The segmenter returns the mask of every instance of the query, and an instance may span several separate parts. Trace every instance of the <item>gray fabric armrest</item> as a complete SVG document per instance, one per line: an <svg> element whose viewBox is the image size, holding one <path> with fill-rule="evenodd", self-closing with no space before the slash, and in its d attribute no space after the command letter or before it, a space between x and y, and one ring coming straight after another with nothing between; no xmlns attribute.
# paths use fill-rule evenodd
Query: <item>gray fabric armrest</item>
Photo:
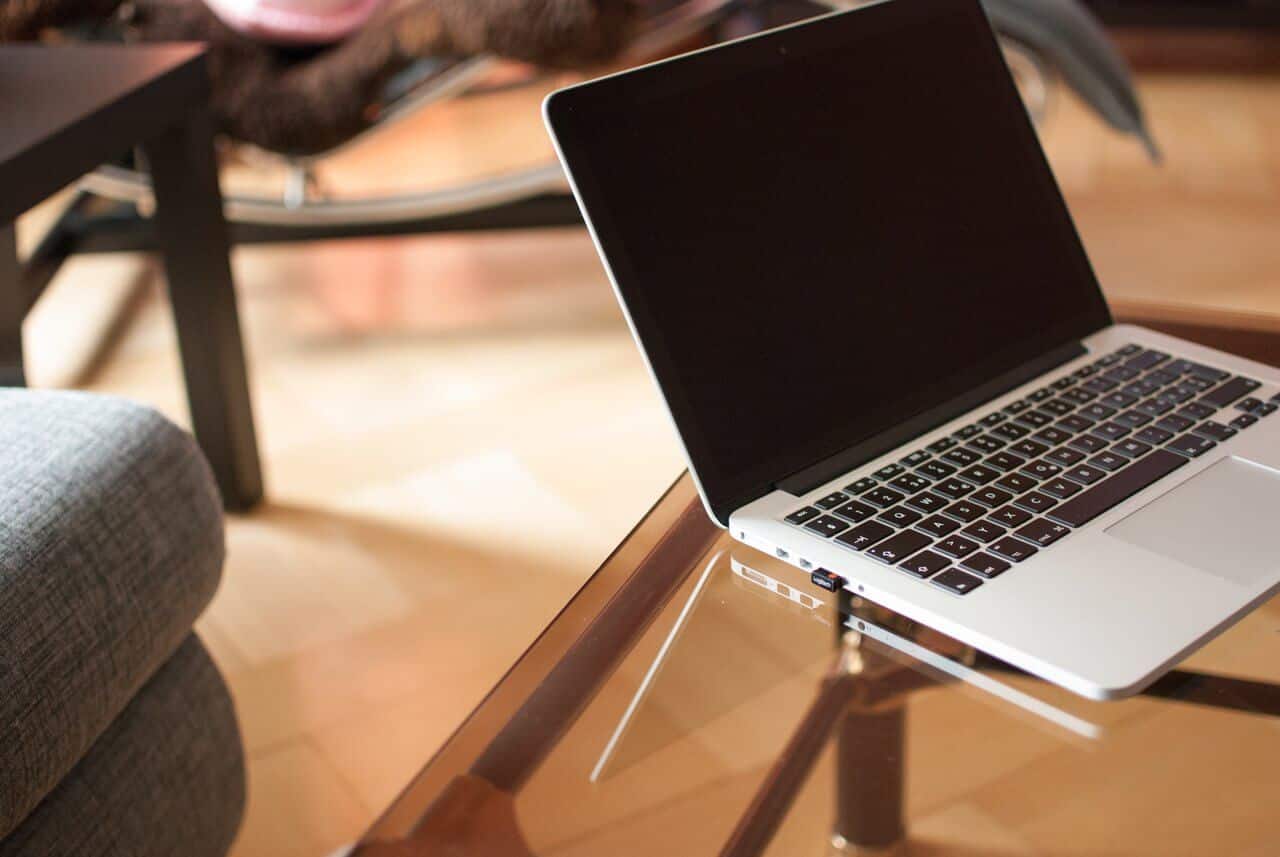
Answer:
<svg viewBox="0 0 1280 857"><path fill-rule="evenodd" d="M0 838L6 835L59 783L159 667L174 653L217 588L224 554L221 506L209 471L192 439L153 411L118 399L83 394L0 390L0 688Z"/></svg>
<svg viewBox="0 0 1280 857"><path fill-rule="evenodd" d="M242 820L246 793L244 757L233 705L224 683L199 640L192 634L136 695L84 757L10 835L0 840L0 857L164 857L226 857Z"/></svg>

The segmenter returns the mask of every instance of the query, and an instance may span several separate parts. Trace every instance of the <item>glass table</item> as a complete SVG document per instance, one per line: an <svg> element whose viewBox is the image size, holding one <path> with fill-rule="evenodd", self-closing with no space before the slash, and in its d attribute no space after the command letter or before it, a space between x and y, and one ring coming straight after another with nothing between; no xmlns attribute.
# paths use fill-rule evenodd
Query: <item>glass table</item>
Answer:
<svg viewBox="0 0 1280 857"><path fill-rule="evenodd" d="M1275 855L1280 846L1280 598L1265 604L1136 698L1107 704L1078 698L872 604L820 589L800 570L735 542L709 521L687 474L668 491L372 828L353 852L361 857L676 855L1075 855Z"/></svg>

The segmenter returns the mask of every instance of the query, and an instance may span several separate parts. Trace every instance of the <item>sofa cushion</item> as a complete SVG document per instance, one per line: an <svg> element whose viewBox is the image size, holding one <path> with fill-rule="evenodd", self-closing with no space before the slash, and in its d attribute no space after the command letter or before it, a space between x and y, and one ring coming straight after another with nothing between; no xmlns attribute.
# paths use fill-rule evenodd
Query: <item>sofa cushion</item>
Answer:
<svg viewBox="0 0 1280 857"><path fill-rule="evenodd" d="M221 508L211 474L192 439L152 410L117 399L78 393L0 390L0 632L0 822L0 837L7 835L83 756L144 683L172 655L216 590L224 554Z"/></svg>
<svg viewBox="0 0 1280 857"><path fill-rule="evenodd" d="M242 818L246 793L243 754L234 710L226 687L199 640L192 634L138 693L83 758L12 834L0 841L0 857L163 857L223 857L231 847Z"/></svg>

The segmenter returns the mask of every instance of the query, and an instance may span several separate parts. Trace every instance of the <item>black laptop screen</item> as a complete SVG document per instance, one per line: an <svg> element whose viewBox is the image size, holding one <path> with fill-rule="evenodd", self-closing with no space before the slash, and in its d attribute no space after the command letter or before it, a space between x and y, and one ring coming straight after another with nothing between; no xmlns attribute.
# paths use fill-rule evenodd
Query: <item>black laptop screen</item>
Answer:
<svg viewBox="0 0 1280 857"><path fill-rule="evenodd" d="M985 18L974 0L893 0L605 80L553 96L546 109L585 208L711 505L722 520L734 506L766 493L775 482L1108 323L1106 306Z"/></svg>

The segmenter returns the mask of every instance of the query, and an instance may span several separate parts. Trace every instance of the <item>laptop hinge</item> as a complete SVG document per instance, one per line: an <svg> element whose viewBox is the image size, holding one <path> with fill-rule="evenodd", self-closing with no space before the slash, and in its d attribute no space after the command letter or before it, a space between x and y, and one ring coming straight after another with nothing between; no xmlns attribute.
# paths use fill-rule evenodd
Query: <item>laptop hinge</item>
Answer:
<svg viewBox="0 0 1280 857"><path fill-rule="evenodd" d="M1086 353L1083 343L1073 342L1049 352L940 405L911 417L892 429L859 443L789 476L777 483L776 488L797 496L803 495L881 455L1057 367Z"/></svg>

